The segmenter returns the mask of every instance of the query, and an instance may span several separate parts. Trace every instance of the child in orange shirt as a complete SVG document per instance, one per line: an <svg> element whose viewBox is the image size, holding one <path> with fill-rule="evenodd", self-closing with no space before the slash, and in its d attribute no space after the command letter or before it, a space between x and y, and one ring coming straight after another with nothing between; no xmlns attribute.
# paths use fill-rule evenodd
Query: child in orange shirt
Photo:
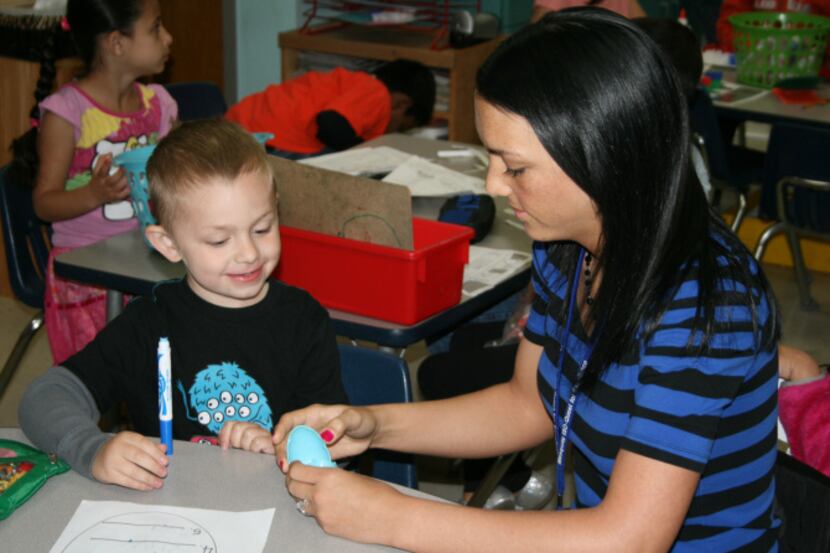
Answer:
<svg viewBox="0 0 830 553"><path fill-rule="evenodd" d="M228 110L225 118L238 123L251 132L271 132L274 136L267 144L272 153L293 159L334 151L340 151L387 133L404 131L419 125L425 125L431 120L435 98L435 82L431 71L420 63L407 60L398 60L381 65L373 74L337 68L329 72L312 71L286 82L269 86L263 91L249 95Z"/></svg>

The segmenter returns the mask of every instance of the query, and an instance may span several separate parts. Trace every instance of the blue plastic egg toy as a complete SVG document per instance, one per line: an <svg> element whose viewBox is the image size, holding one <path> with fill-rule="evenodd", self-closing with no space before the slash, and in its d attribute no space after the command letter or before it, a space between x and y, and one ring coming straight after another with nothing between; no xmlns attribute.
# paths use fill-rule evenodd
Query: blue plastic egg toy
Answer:
<svg viewBox="0 0 830 553"><path fill-rule="evenodd" d="M286 448L287 460L289 464L295 461L299 461L305 465L324 468L329 468L336 467L336 463L332 461L328 447L317 431L308 426L301 425L292 429L288 437Z"/></svg>

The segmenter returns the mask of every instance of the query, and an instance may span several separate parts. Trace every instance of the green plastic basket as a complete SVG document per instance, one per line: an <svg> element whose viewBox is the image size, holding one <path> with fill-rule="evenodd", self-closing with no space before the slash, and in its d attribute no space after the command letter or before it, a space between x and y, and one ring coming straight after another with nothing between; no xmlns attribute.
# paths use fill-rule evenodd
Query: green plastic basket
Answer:
<svg viewBox="0 0 830 553"><path fill-rule="evenodd" d="M771 88L784 79L799 77L812 77L818 75L823 61L830 32L830 18L798 13L764 12L749 12L730 16L729 20L734 29L734 44L736 55L737 80L742 83L763 88Z"/></svg>

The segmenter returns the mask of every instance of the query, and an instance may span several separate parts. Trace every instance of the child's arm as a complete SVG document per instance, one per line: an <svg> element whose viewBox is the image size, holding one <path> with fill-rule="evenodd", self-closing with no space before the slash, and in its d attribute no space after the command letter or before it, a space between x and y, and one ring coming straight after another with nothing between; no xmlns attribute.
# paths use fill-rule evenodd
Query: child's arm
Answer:
<svg viewBox="0 0 830 553"><path fill-rule="evenodd" d="M160 478L166 475L167 458L152 441L135 433L123 432L113 436L101 432L97 425L100 414L93 396L81 380L65 367L54 367L33 382L27 389L21 401L18 416L21 427L28 438L39 448L48 452L53 452L69 463L72 468L83 475L105 483L114 483L137 489L150 489L162 486Z"/></svg>
<svg viewBox="0 0 830 553"><path fill-rule="evenodd" d="M19 407L18 417L22 430L35 446L47 452L55 453L70 464L74 470L88 477L92 477L91 466L96 453L107 439L107 435L101 432L96 423L100 416L96 403L90 392L79 378L64 367L53 367L37 379L26 389Z"/></svg>
<svg viewBox="0 0 830 553"><path fill-rule="evenodd" d="M106 203L123 200L129 197L129 187L124 170L119 168L113 175L109 175L112 159L112 155L105 155L98 159L93 169L92 178L87 185L70 191L65 190L68 172L74 155L74 129L68 121L48 110L41 121L38 133L38 146L39 168L33 197L34 207L38 217L46 221L59 221L73 218L86 213Z"/></svg>
<svg viewBox="0 0 830 553"><path fill-rule="evenodd" d="M344 116L335 110L323 110L316 117L317 127L318 125L317 139L328 147L336 151L341 151L347 149L363 142L362 138L355 132L355 130Z"/></svg>

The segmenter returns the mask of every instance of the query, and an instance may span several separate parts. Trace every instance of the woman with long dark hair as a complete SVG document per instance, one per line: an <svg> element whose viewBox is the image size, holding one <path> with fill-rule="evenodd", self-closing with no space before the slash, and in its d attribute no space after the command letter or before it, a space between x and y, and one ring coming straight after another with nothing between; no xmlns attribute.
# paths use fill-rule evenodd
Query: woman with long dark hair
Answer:
<svg viewBox="0 0 830 553"><path fill-rule="evenodd" d="M325 531L356 540L389 544L412 551L673 551L776 550L778 521L773 514L776 418L778 320L776 302L762 271L735 235L710 210L698 182L690 177L688 116L677 75L659 47L631 22L607 11L587 8L553 13L505 41L480 69L477 79L476 115L479 134L491 157L487 181L490 194L505 196L535 243L533 281L536 297L517 355L513 379L485 390L441 401L367 407L317 406L284 415L274 432L280 466L287 472L287 485L303 513L315 517ZM373 447L458 458L493 456L554 440L559 494L557 511L513 512L479 510L408 497L379 482L343 471L285 464L284 441L292 426L305 423L318 429L338 459ZM565 458L571 448L577 496L571 510L562 506Z"/></svg>

